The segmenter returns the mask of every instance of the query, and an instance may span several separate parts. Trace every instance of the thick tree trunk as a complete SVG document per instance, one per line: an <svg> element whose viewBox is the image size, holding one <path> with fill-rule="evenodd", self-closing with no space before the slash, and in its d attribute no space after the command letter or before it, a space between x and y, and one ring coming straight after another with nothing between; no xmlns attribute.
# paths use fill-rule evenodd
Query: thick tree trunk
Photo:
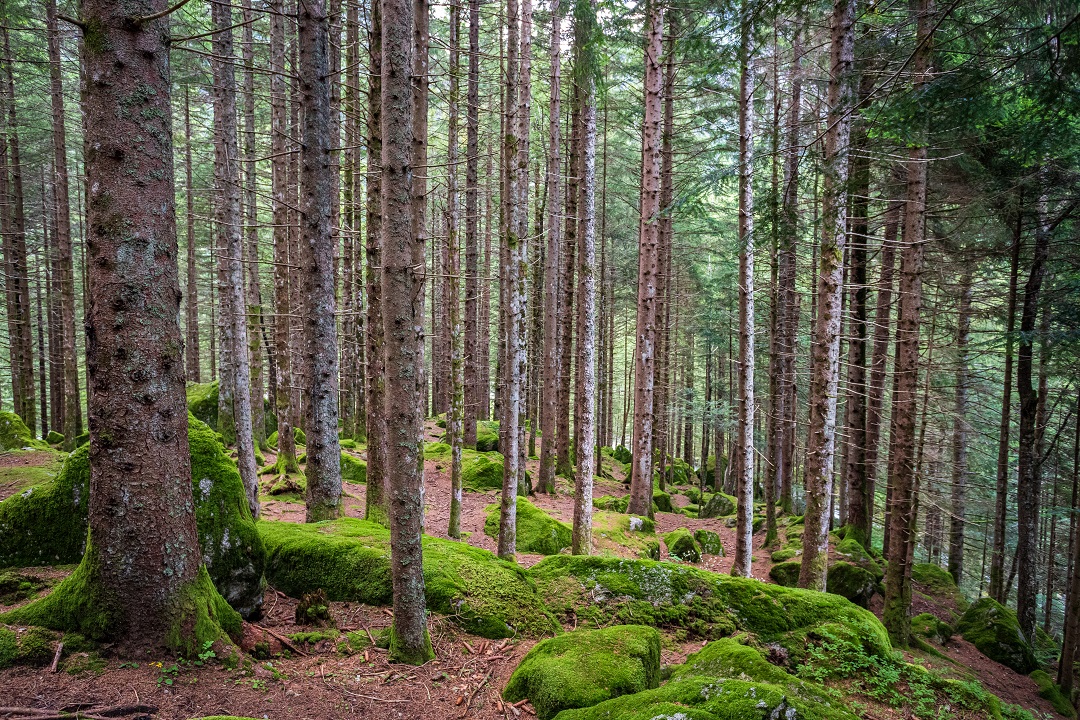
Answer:
<svg viewBox="0 0 1080 720"><path fill-rule="evenodd" d="M487 405L487 390L480 385L480 346L479 309L480 299L478 230L479 226L478 181L479 157L479 38L480 16L479 0L469 0L469 42L466 123L465 240L465 293L464 360L465 364L464 387L464 415L463 442L465 446L476 447L476 423L481 404Z"/></svg>
<svg viewBox="0 0 1080 720"><path fill-rule="evenodd" d="M546 181L546 233L545 270L543 360L544 364L541 400L540 424L543 437L541 447L536 491L544 493L555 492L557 415L559 410L560 364L559 329L560 265L561 147L561 15L560 0L552 0L552 25L550 39L550 95Z"/></svg>
<svg viewBox="0 0 1080 720"><path fill-rule="evenodd" d="M732 459L736 476L737 517L735 554L731 575L751 577L754 485L754 425L755 407L754 384L754 305L753 170L753 91L754 81L751 57L753 53L751 20L748 7L745 1L742 8L742 38L740 46L739 139L739 330L738 403L736 432L738 437L737 453Z"/></svg>
<svg viewBox="0 0 1080 720"><path fill-rule="evenodd" d="M133 23L131 15L147 16L165 10L165 0L119 4L106 0L84 0L80 16L94 29L99 41L84 44L87 83L83 105L86 119L89 295L87 353L89 375L90 471L89 538L81 567L64 582L108 622L109 634L123 646L172 645L189 653L197 652L193 629L198 621L201 640L216 634L218 622L239 628L239 619L218 595L202 565L193 507L181 336L178 322L180 293L177 264L168 50L168 18ZM65 608L56 607L50 621L61 624L78 620ZM148 138L141 152L131 154L128 140L136 135Z"/></svg>
<svg viewBox="0 0 1080 720"><path fill-rule="evenodd" d="M910 639L911 563L917 495L917 468L914 457L916 402L919 357L920 311L922 304L921 274L926 233L927 149L925 141L911 146L909 153L906 202L903 237L905 245L901 257L897 335L897 355L893 404L893 438L890 453L890 486L893 497L888 528L890 550L885 581L884 623L895 645L906 648ZM917 23L916 48L913 61L914 87L917 93L929 80L932 30L933 0L913 0L912 11ZM926 131L925 124L916 138L923 139Z"/></svg>
<svg viewBox="0 0 1080 720"><path fill-rule="evenodd" d="M832 21L831 62L828 90L828 128L826 133L824 167L825 186L823 195L820 264L817 282L817 315L815 325L809 406L809 431L806 453L806 509L799 586L824 591L826 586L834 453L835 449L837 387L838 383L843 264L847 218L847 192L850 127L850 109L853 99L851 72L853 57L855 0L834 0Z"/></svg>
<svg viewBox="0 0 1080 720"><path fill-rule="evenodd" d="M198 276L197 255L195 245L195 228L193 174L191 146L192 142L189 91L185 85L184 103L185 143L186 257L186 303L185 344L187 381L201 383L198 295Z"/></svg>
<svg viewBox="0 0 1080 720"><path fill-rule="evenodd" d="M74 268L71 233L69 183L66 154L65 118L59 31L57 23L55 0L50 0L46 8L48 32L52 110L52 133L54 164L53 191L55 198L55 222L53 240L59 272L60 336L62 353L63 407L62 427L56 428L64 434L63 450L70 452L75 449L80 399L76 345Z"/></svg>
<svg viewBox="0 0 1080 720"><path fill-rule="evenodd" d="M1011 424L1013 352L1020 254L1022 241L1023 199L1021 186L1018 195L1011 261L1006 330L1004 376L998 446L995 501L994 534L988 595L1004 605L1009 588L1005 583L1004 565L1005 561L1008 504L1009 452L1009 440Z"/></svg>
<svg viewBox="0 0 1080 720"><path fill-rule="evenodd" d="M422 323L421 287L423 283L424 245L415 225L414 124L416 96L411 78L415 70L415 10L410 0L383 0L381 7L381 195L382 237L381 278L385 388L382 409L387 428L385 468L389 491L394 619L389 654L394 661L422 664L433 656L426 620L424 580L422 570L423 489L420 410L422 379L422 335L416 331Z"/></svg>
<svg viewBox="0 0 1080 720"><path fill-rule="evenodd" d="M659 254L658 224L660 207L659 189L662 106L662 80L660 67L664 8L655 0L651 0L647 11L645 35L644 119L643 123L641 192L639 226L639 256L635 353L633 456L629 509L632 514L651 516L654 437L654 407L657 327L657 293Z"/></svg>
<svg viewBox="0 0 1080 720"><path fill-rule="evenodd" d="M571 378L574 342L574 321L575 280L581 165L581 103L580 88L571 82L570 90L571 102L566 190L565 195L565 228L562 239L561 266L558 284L559 296L559 312L558 342L560 357L555 441L556 449L556 474L569 477L574 469L570 458L571 448Z"/></svg>
<svg viewBox="0 0 1080 720"><path fill-rule="evenodd" d="M595 0L575 13L575 84L580 88L582 108L582 130L581 147L583 172L579 224L577 331L579 351L576 367L577 436L578 443L575 449L576 473L572 554L590 554L592 547L592 503L596 445L596 335L597 331L596 284L595 180L596 160L596 49L592 41L596 20Z"/></svg>
<svg viewBox="0 0 1080 720"><path fill-rule="evenodd" d="M349 3L346 10L345 33L345 78L342 96L342 112L344 116L344 145L342 155L342 204L341 305L342 309L341 328L340 414L343 436L366 442L365 426L362 415L363 375L361 370L362 346L362 333L359 321L362 304L358 278L360 267L357 250L361 223L359 211L358 148L361 138L359 130L359 41L358 8L355 3Z"/></svg>
<svg viewBox="0 0 1080 720"><path fill-rule="evenodd" d="M449 247L449 271L446 280L449 289L448 318L451 345L450 362L451 399L446 428L451 441L451 496L448 535L455 539L460 537L460 520L462 495L461 462L463 439L464 399L464 375L463 342L459 303L460 265L458 198L458 152L460 81L459 41L461 7L455 3L450 10L449 36L450 68L447 175L447 243Z"/></svg>
<svg viewBox="0 0 1080 720"><path fill-rule="evenodd" d="M324 0L306 0L300 4L299 27L299 81L304 140L300 148L300 256L303 296L305 391L304 416L306 439L306 522L314 522L338 517L342 513L340 458L341 453L338 435L338 385L339 379L334 272L335 239L331 230L331 208L333 201L333 181L332 146L337 144L332 135L330 116L330 98L329 21Z"/></svg>
<svg viewBox="0 0 1080 720"><path fill-rule="evenodd" d="M1017 531L1018 536L1017 549L1018 558L1017 613L1021 631L1033 642L1036 622L1037 582L1037 538L1039 510L1041 455L1037 440L1040 394L1032 385L1034 339L1039 308L1039 298L1050 249L1050 230L1044 224L1043 201L1039 211L1036 218L1035 243L1031 267L1025 287L1019 332L1020 342L1017 355L1017 386L1020 402L1017 503L1018 510Z"/></svg>
<svg viewBox="0 0 1080 720"><path fill-rule="evenodd" d="M274 257L274 359L277 379L274 404L278 428L277 471L282 474L299 472L296 456L292 418L292 351L289 341L292 310L290 286L290 241L288 185L288 140L285 80L285 52L283 0L272 0L270 20L271 106L271 133Z"/></svg>
<svg viewBox="0 0 1080 720"><path fill-rule="evenodd" d="M955 395L952 444L952 477L948 569L959 586L963 579L966 513L967 459L967 449L969 438L969 426L967 418L969 375L968 347L971 326L972 274L967 270L961 278L960 285L956 342L956 354Z"/></svg>
<svg viewBox="0 0 1080 720"><path fill-rule="evenodd" d="M1064 616L1065 620L1057 680L1063 694L1067 697L1071 697L1076 674L1076 664L1080 659L1080 506L1078 506L1078 490L1080 490L1080 392L1077 401L1073 451L1071 517L1070 521L1071 563L1066 605Z"/></svg>
<svg viewBox="0 0 1080 720"><path fill-rule="evenodd" d="M219 231L223 236L218 246L224 249L223 266L225 270L222 291L223 329L227 323L227 331L222 334L223 353L229 356L228 370L231 374L232 409L238 466L252 516L259 517L258 478L254 455L251 404L251 382L244 300L243 266L241 260L243 254L241 200L236 117L236 88L233 58L232 6L229 0L213 3L213 21L217 30L214 35L214 63L215 179L217 199L216 216Z"/></svg>

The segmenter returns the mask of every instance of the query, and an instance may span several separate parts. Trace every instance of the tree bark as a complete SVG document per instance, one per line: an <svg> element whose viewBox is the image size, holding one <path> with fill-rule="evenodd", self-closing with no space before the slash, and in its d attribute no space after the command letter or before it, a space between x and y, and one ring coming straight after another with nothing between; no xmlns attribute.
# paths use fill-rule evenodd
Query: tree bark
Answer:
<svg viewBox="0 0 1080 720"><path fill-rule="evenodd" d="M224 249L223 266L225 270L222 294L223 320L222 351L229 356L228 370L231 374L231 400L238 465L252 517L259 518L258 479L254 455L251 404L251 383L244 299L243 267L241 259L243 253L240 181L236 115L236 88L233 58L232 8L230 0L212 4L214 26L218 28L213 37L214 56L215 183L218 200L216 211L218 230L223 236L218 246Z"/></svg>
<svg viewBox="0 0 1080 720"><path fill-rule="evenodd" d="M387 427L385 471L389 486L393 599L394 613L390 655L394 661L421 664L433 656L427 628L422 560L423 494L420 409L422 380L422 335L416 331L422 324L423 305L418 300L423 282L424 244L415 222L414 114L417 98L410 78L415 71L416 42L413 37L418 20L411 0L381 0L381 183L382 249L381 278L385 388L383 412ZM419 3L427 13L427 3Z"/></svg>
<svg viewBox="0 0 1080 720"><path fill-rule="evenodd" d="M464 399L464 371L463 342L459 303L460 250L458 232L458 134L460 83L459 39L461 6L455 2L450 9L449 37L450 69L447 174L447 242L449 249L449 271L446 280L449 289L448 318L451 345L450 360L451 401L446 426L451 442L451 496L448 535L455 539L460 537L460 520L462 495L461 462L463 439Z"/></svg>
<svg viewBox="0 0 1080 720"><path fill-rule="evenodd" d="M198 272L195 239L194 197L191 146L192 142L189 91L185 85L184 104L185 138L185 146L186 254L187 287L186 300L186 348L186 371L188 382L201 383L198 297Z"/></svg>
<svg viewBox="0 0 1080 720"><path fill-rule="evenodd" d="M628 513L652 517L654 407L657 327L657 292L659 253L658 223L660 207L659 191L662 106L662 80L660 66L664 9L657 0L650 0L647 9L644 54L644 116L642 136L642 164L639 230L639 256L635 353L633 460Z"/></svg>
<svg viewBox="0 0 1080 720"><path fill-rule="evenodd" d="M969 365L968 347L971 325L972 277L970 270L961 276L957 319L955 393L952 447L952 479L948 569L958 586L963 580L966 513L967 453L969 430L967 415L969 376Z"/></svg>
<svg viewBox="0 0 1080 720"><path fill-rule="evenodd" d="M855 0L835 0L833 5L830 72L828 88L828 112L823 171L825 182L822 204L821 248L817 282L817 302L809 403L809 431L806 453L806 509L799 586L824 591L826 586L835 439L844 250L847 219L847 192L850 127L850 110L853 99L851 71L853 61Z"/></svg>
<svg viewBox="0 0 1080 720"><path fill-rule="evenodd" d="M1065 697L1071 697L1076 674L1076 664L1080 657L1080 520L1080 506L1078 506L1078 490L1080 490L1080 392L1077 401L1073 453L1071 514L1070 525L1071 549L1071 564L1066 606L1064 615L1065 619L1057 679L1058 684Z"/></svg>
<svg viewBox="0 0 1080 720"><path fill-rule="evenodd" d="M464 415L463 442L465 446L476 447L476 423L481 404L487 403L487 390L480 385L479 270L479 206L478 202L479 136L479 38L480 16L479 0L469 0L469 41L466 124L465 237L465 296L464 357L465 366L464 385Z"/></svg>

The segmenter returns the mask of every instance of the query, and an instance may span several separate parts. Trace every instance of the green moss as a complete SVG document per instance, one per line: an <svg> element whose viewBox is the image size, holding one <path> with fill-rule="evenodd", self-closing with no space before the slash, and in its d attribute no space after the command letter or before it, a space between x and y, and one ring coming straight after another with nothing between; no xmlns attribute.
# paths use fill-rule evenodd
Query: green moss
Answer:
<svg viewBox="0 0 1080 720"><path fill-rule="evenodd" d="M357 450L358 448L358 443L354 439L348 438L339 438L339 444L342 449Z"/></svg>
<svg viewBox="0 0 1080 720"><path fill-rule="evenodd" d="M48 443L36 439L18 415L8 411L2 411L0 415L0 451L5 451L25 449L32 449L45 450L50 449Z"/></svg>
<svg viewBox="0 0 1080 720"><path fill-rule="evenodd" d="M868 571L879 581L884 577L884 571L872 556L868 554L862 545L854 537L846 537L834 547L836 554L844 557L847 561Z"/></svg>
<svg viewBox="0 0 1080 720"><path fill-rule="evenodd" d="M89 443L89 431L85 431L78 435L75 442L76 447L81 447Z"/></svg>
<svg viewBox="0 0 1080 720"><path fill-rule="evenodd" d="M663 512L674 512L670 496L668 493L661 491L655 491L653 495L653 501L658 511Z"/></svg>
<svg viewBox="0 0 1080 720"><path fill-rule="evenodd" d="M209 644L240 637L242 630L242 621L240 616L217 591L205 567L200 565L198 576L183 589L174 601L172 626L166 640L169 647L188 657L196 655Z"/></svg>
<svg viewBox="0 0 1080 720"><path fill-rule="evenodd" d="M51 445L57 445L62 444L65 438L63 434L58 432L54 430L50 430L50 431L46 437L46 442Z"/></svg>
<svg viewBox="0 0 1080 720"><path fill-rule="evenodd" d="M293 428L294 442L298 446L306 446L306 434L299 428ZM276 430L268 435L267 440L268 445L276 448L278 444L278 434Z"/></svg>
<svg viewBox="0 0 1080 720"><path fill-rule="evenodd" d="M18 639L18 655L15 663L36 666L43 666L50 663L55 653L56 645L59 640L59 635L44 628L33 626L28 628Z"/></svg>
<svg viewBox="0 0 1080 720"><path fill-rule="evenodd" d="M306 476L302 473L291 473L289 474L278 474L273 478L267 491L269 495L278 497L282 499L290 499L289 495L294 498L298 502L302 502L306 491Z"/></svg>
<svg viewBox="0 0 1080 720"><path fill-rule="evenodd" d="M772 552L771 559L774 563L780 563L788 561L795 557L797 553L795 549L788 548L783 549Z"/></svg>
<svg viewBox="0 0 1080 720"><path fill-rule="evenodd" d="M366 483L366 462L346 452L341 452L341 474L343 482L358 483Z"/></svg>
<svg viewBox="0 0 1080 720"><path fill-rule="evenodd" d="M371 641L367 633L358 631L350 631L343 634L336 646L336 652L346 655L350 655L358 653L371 646Z"/></svg>
<svg viewBox="0 0 1080 720"><path fill-rule="evenodd" d="M626 447L619 445L614 448L613 453L614 458L624 465L628 465L632 463L632 456L630 451Z"/></svg>
<svg viewBox="0 0 1080 720"><path fill-rule="evenodd" d="M540 720L548 720L565 709L590 707L609 699L658 687L660 666L660 635L654 628L637 625L625 625L597 630L579 630L542 641L532 648L514 671L503 693L504 699L513 702L527 698L531 701Z"/></svg>
<svg viewBox="0 0 1080 720"><path fill-rule="evenodd" d="M912 618L911 623L911 630L913 634L933 641L939 644L944 644L952 637L953 629L950 625L941 621L935 616L929 613L922 613Z"/></svg>
<svg viewBox="0 0 1080 720"><path fill-rule="evenodd" d="M1029 675L1037 683L1039 695L1050 702L1054 707L1057 713L1068 718L1077 718L1076 710L1064 695L1051 677L1044 670L1036 670Z"/></svg>
<svg viewBox="0 0 1080 720"><path fill-rule="evenodd" d="M824 628L843 626L848 637L871 654L884 655L892 650L885 629L872 614L835 595L781 587L746 578L738 578L673 563L599 557L555 556L544 559L530 570L548 607L556 616L601 625L624 623L645 624L659 628L670 628L691 637L715 639L743 631L755 633L761 640L778 642L793 653L804 651L807 642Z"/></svg>
<svg viewBox="0 0 1080 720"><path fill-rule="evenodd" d="M1033 644L1033 648L1037 660L1042 667L1048 668L1054 665L1060 657L1061 649L1057 641L1040 627L1036 627L1035 640Z"/></svg>
<svg viewBox="0 0 1080 720"><path fill-rule="evenodd" d="M796 587L798 584L798 580L801 568L801 561L788 561L775 564L769 571L770 578L779 585L786 587Z"/></svg>
<svg viewBox="0 0 1080 720"><path fill-rule="evenodd" d="M733 496L727 495L721 492L715 492L699 510L699 517L706 519L728 516L734 514L737 508L737 501Z"/></svg>
<svg viewBox="0 0 1080 720"><path fill-rule="evenodd" d="M685 562L698 563L701 559L701 550L692 534L686 529L681 528L663 535L669 555Z"/></svg>
<svg viewBox="0 0 1080 720"><path fill-rule="evenodd" d="M313 644L327 640L337 639L341 634L337 628L327 628L321 630L302 632L298 632L288 635L288 639L294 643Z"/></svg>
<svg viewBox="0 0 1080 720"><path fill-rule="evenodd" d="M16 603L31 597L46 587L46 583L36 576L10 570L8 571L0 571L0 604L8 605Z"/></svg>
<svg viewBox="0 0 1080 720"><path fill-rule="evenodd" d="M869 570L851 563L840 561L829 566L827 574L827 592L841 596L864 608L869 608L870 600L879 589L879 584L877 579Z"/></svg>
<svg viewBox="0 0 1080 720"><path fill-rule="evenodd" d="M18 650L17 638L15 633L10 629L0 625L0 670L10 666L14 663Z"/></svg>
<svg viewBox="0 0 1080 720"><path fill-rule="evenodd" d="M351 518L312 524L260 521L258 527L268 551L267 579L276 588L295 598L321 587L331 601L349 601L381 606L391 605L392 597L389 530L375 523ZM521 568L496 558L493 553L462 543L426 537L423 541L426 597L429 610L449 615L467 631L487 637L506 637L518 634L537 636L553 632L559 627L544 607L533 583Z"/></svg>
<svg viewBox="0 0 1080 720"><path fill-rule="evenodd" d="M694 532L694 538L700 547L702 554L706 554L724 556L724 549L719 534L708 529L700 528Z"/></svg>
<svg viewBox="0 0 1080 720"><path fill-rule="evenodd" d="M986 656L1023 674L1027 674L1037 669L1038 665L1033 649L1021 632L1015 613L990 598L982 598L976 602L965 612L956 626L956 630Z"/></svg>
<svg viewBox="0 0 1080 720"><path fill-rule="evenodd" d="M186 391L188 411L198 419L214 430L218 429L218 406L219 386L218 381L207 383L187 383Z"/></svg>
<svg viewBox="0 0 1080 720"><path fill-rule="evenodd" d="M389 658L390 662L394 662L419 666L433 659L435 655L432 647L429 632L425 626L421 646L417 648L404 646L399 640L395 630L390 627Z"/></svg>
<svg viewBox="0 0 1080 720"><path fill-rule="evenodd" d="M493 452L499 450L499 421L477 420L477 437L476 450L479 452Z"/></svg>
<svg viewBox="0 0 1080 720"><path fill-rule="evenodd" d="M188 432L195 511L203 562L220 592L241 613L248 616L261 606L264 587L262 577L265 553L251 516L238 470L208 426L190 415ZM0 566L20 566L74 563L82 558L86 537L90 474L88 447L81 447L69 456L54 481L33 487L0 503Z"/></svg>
<svg viewBox="0 0 1080 720"><path fill-rule="evenodd" d="M593 507L599 509L619 513L626 513L629 503L629 495L621 497L617 497L606 495L593 499Z"/></svg>
<svg viewBox="0 0 1080 720"><path fill-rule="evenodd" d="M931 563L920 563L913 565L911 573L912 582L921 585L929 594L939 596L951 596L957 593L957 586L950 573L938 565Z"/></svg>
<svg viewBox="0 0 1080 720"><path fill-rule="evenodd" d="M462 459L462 484L465 489L477 492L502 488L503 464L503 456L497 452L484 453L463 450Z"/></svg>
<svg viewBox="0 0 1080 720"><path fill-rule="evenodd" d="M572 528L567 524L556 520L524 498L518 498L516 502L516 549L520 552L554 555L569 547L572 541ZM484 531L489 537L498 538L500 526L500 517L501 507L499 503L492 503L485 508L486 515Z"/></svg>

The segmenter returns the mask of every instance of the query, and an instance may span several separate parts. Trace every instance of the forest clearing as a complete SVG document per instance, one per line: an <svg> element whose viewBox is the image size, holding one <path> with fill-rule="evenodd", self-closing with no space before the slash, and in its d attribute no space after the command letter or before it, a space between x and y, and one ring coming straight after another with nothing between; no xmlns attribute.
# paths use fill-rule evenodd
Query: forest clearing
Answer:
<svg viewBox="0 0 1080 720"><path fill-rule="evenodd" d="M1051 720L1077 718L1080 692L1080 13L1072 2L697 1L521 0L0 0L0 720L290 720L352 717L577 720Z"/></svg>

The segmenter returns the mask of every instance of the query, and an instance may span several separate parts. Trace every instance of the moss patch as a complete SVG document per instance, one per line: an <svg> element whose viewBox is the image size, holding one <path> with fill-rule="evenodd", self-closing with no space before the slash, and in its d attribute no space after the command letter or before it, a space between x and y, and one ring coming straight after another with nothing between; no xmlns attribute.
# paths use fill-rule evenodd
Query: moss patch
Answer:
<svg viewBox="0 0 1080 720"><path fill-rule="evenodd" d="M626 625L598 630L580 630L542 641L529 651L512 675L503 694L504 699L513 702L528 698L536 709L539 720L548 720L564 709L589 707L612 698L658 687L660 664L660 635L654 628L637 625Z"/></svg>
<svg viewBox="0 0 1080 720"><path fill-rule="evenodd" d="M619 513L626 513L629 503L629 495L621 497L617 497L606 495L593 499L593 507L599 509Z"/></svg>
<svg viewBox="0 0 1080 720"><path fill-rule="evenodd" d="M593 537L594 549L597 554L623 556L626 550L642 558L660 559L660 546L654 536L655 526L652 519L601 510L595 510L593 516Z"/></svg>
<svg viewBox="0 0 1080 720"><path fill-rule="evenodd" d="M797 553L796 550L789 548L785 548L771 553L771 560L775 563L780 563L788 561L795 557Z"/></svg>
<svg viewBox="0 0 1080 720"><path fill-rule="evenodd" d="M268 551L267 579L276 588L294 597L322 588L331 601L352 601L384 606L391 604L390 535L386 527L363 520L341 519L314 524L261 521L258 527ZM429 609L450 616L467 631L487 637L507 637L519 634L537 636L557 631L558 625L544 606L533 582L520 567L497 559L493 553L462 543L426 537L423 541L426 596Z"/></svg>
<svg viewBox="0 0 1080 720"><path fill-rule="evenodd" d="M698 563L701 559L701 550L693 536L688 530L681 528L663 535L669 555L685 562Z"/></svg>
<svg viewBox="0 0 1080 720"><path fill-rule="evenodd" d="M944 644L952 637L953 629L950 625L941 621L935 616L929 613L922 613L912 618L911 623L911 629L913 634L933 641L939 644Z"/></svg>
<svg viewBox="0 0 1080 720"><path fill-rule="evenodd" d="M862 607L869 608L870 599L879 591L879 582L870 571L862 567L846 562L836 562L829 566L827 574L827 592L841 596Z"/></svg>
<svg viewBox="0 0 1080 720"><path fill-rule="evenodd" d="M248 616L261 606L264 584L262 579L265 552L252 519L238 471L209 426L189 415L188 431L195 510L203 562L220 592L241 613ZM55 480L29 489L0 503L0 566L49 565L80 562L85 546L90 480L89 447L81 447L69 456Z"/></svg>
<svg viewBox="0 0 1080 720"><path fill-rule="evenodd" d="M465 489L477 492L502 488L503 464L503 456L497 452L484 453L463 450L462 461L462 484Z"/></svg>
<svg viewBox="0 0 1080 720"><path fill-rule="evenodd" d="M5 451L25 449L31 449L46 450L50 449L48 443L35 438L19 416L13 412L3 411L0 415L0 451Z"/></svg>
<svg viewBox="0 0 1080 720"><path fill-rule="evenodd" d="M558 521L523 497L516 500L516 549L521 552L535 553L546 555L555 555L572 544L572 528L568 524ZM499 533L501 507L499 503L492 503L485 508L486 515L484 531L489 537L497 538Z"/></svg>
<svg viewBox="0 0 1080 720"><path fill-rule="evenodd" d="M661 491L656 491L653 495L653 502L659 512L674 512L670 496L668 493Z"/></svg>
<svg viewBox="0 0 1080 720"><path fill-rule="evenodd" d="M218 410L219 386L218 381L207 383L187 383L186 392L188 411L198 419L216 431L218 425Z"/></svg>
<svg viewBox="0 0 1080 720"><path fill-rule="evenodd" d="M719 534L708 529L700 528L694 532L694 538L701 550L702 554L707 554L724 556L724 549Z"/></svg>
<svg viewBox="0 0 1080 720"><path fill-rule="evenodd" d="M366 483L366 462L342 451L341 456L341 477L343 482L357 483L360 484Z"/></svg>
<svg viewBox="0 0 1080 720"><path fill-rule="evenodd" d="M770 570L769 573L770 578L779 585L792 588L797 587L801 566L800 561L787 561L775 564Z"/></svg>
<svg viewBox="0 0 1080 720"><path fill-rule="evenodd" d="M1023 636L1015 613L990 598L982 598L976 602L965 612L956 626L956 630L986 656L1023 674L1031 673L1039 667L1032 647Z"/></svg>
<svg viewBox="0 0 1080 720"><path fill-rule="evenodd" d="M736 498L721 492L717 492L710 496L708 500L699 510L699 517L706 519L728 516L734 514L737 508Z"/></svg>
<svg viewBox="0 0 1080 720"><path fill-rule="evenodd" d="M33 596L46 587L46 583L36 576L11 570L12 571L0 571L0 604L9 605L19 602Z"/></svg>
<svg viewBox="0 0 1080 720"><path fill-rule="evenodd" d="M884 576L884 571L876 561L864 548L858 541L851 537L847 537L835 546L835 553L850 563L858 566L872 573L876 580L880 581Z"/></svg>
<svg viewBox="0 0 1080 720"><path fill-rule="evenodd" d="M1044 670L1036 670L1029 675L1037 684L1040 696L1050 702L1054 707L1056 712L1067 718L1077 718L1076 710L1064 695L1051 677Z"/></svg>

